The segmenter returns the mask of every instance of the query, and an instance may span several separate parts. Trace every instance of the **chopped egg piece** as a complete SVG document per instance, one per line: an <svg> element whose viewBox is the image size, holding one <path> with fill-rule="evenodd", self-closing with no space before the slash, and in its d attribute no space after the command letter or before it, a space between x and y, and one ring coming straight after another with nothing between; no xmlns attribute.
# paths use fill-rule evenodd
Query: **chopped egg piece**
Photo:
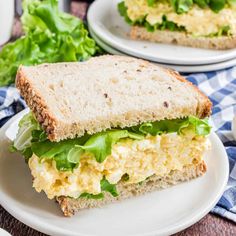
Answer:
<svg viewBox="0 0 236 236"><path fill-rule="evenodd" d="M55 161L49 160L44 160L40 161L36 155L32 156L29 161L29 165L34 179L33 186L37 192L44 191L50 199L58 196L67 196L75 198L79 197L81 193L99 194L101 191L100 182L104 176L112 184L117 184L125 174L129 176L128 180L123 182L126 184L138 183L153 175L162 176L168 175L173 170L181 170L186 166L198 163L202 161L204 153L209 147L209 140L205 137L195 136L190 133L186 133L182 135L178 135L175 133L152 136L148 135L142 140L123 139L112 147L112 153L101 163L97 162L93 155L84 153L81 157L79 166L72 171L59 171L56 167Z"/></svg>

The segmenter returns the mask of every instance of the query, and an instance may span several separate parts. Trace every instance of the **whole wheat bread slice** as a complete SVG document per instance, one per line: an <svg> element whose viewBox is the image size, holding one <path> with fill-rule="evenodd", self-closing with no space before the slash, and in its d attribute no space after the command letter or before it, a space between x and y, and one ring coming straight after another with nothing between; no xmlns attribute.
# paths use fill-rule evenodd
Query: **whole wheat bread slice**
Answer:
<svg viewBox="0 0 236 236"><path fill-rule="evenodd" d="M130 57L114 56L107 55L93 58L85 62L71 63L44 64L36 66L21 66L18 71L16 81L16 85L27 104L35 114L38 121L46 131L51 141L59 141L63 139L81 136L86 132L91 133L96 133L114 127L120 127L133 126L143 122L185 117L191 115L195 115L201 118L209 115L211 111L211 103L207 97L200 92L197 88L187 81L176 72L162 68L143 60L135 59Z"/></svg>
<svg viewBox="0 0 236 236"><path fill-rule="evenodd" d="M65 216L71 216L77 211L87 208L91 208L100 207L106 204L129 198L147 193L147 192L151 192L155 190L166 188L184 181L188 181L192 179L203 175L206 171L206 166L203 160L202 162L196 165L194 164L187 166L181 171L176 170L171 172L170 174L165 176L161 178L155 175L151 177L146 180L141 184L135 184L125 185L124 182L118 183L117 188L119 195L118 197L114 197L107 193L104 198L105 199L99 200L90 199L82 198L76 199L65 197L58 197L57 200Z"/></svg>
<svg viewBox="0 0 236 236"><path fill-rule="evenodd" d="M174 32L166 30L156 30L153 32L148 32L145 27L136 26L132 26L131 29L130 33L130 37L135 40L137 39L150 41L159 43L174 44L193 47L211 49L216 49L221 50L235 48L236 46L236 36L232 36L210 37L194 37L191 35L184 32Z"/></svg>

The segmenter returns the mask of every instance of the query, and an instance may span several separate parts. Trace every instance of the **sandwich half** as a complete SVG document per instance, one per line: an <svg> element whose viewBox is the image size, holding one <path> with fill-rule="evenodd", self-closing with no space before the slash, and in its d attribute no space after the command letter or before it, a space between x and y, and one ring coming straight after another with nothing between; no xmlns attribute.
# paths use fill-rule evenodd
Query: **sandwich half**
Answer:
<svg viewBox="0 0 236 236"><path fill-rule="evenodd" d="M176 44L201 48L218 49L228 49L236 47L236 5L234 0L187 0L183 1L165 0L124 0L118 4L118 9L120 13L131 26L130 37L133 39L138 39L151 41L161 43Z"/></svg>
<svg viewBox="0 0 236 236"><path fill-rule="evenodd" d="M30 168L33 178L33 186L37 192L43 191L49 199L56 199L60 206L65 216L70 216L80 209L100 206L112 202L166 187L201 176L206 172L206 167L203 157L209 146L208 136L210 129L206 118L211 112L211 103L207 97L177 73L157 66L145 61L128 57L114 56L99 56L85 62L71 63L44 64L36 66L21 66L17 72L16 85L31 110L20 122L17 136L11 148L22 153Z"/></svg>

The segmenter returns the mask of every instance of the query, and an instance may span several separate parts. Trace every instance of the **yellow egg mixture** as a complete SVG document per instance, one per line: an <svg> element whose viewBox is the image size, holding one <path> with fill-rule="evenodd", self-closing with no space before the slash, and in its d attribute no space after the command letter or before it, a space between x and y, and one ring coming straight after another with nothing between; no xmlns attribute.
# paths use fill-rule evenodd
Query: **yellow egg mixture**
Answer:
<svg viewBox="0 0 236 236"><path fill-rule="evenodd" d="M184 26L187 32L196 36L206 36L212 34L217 33L222 27L229 26L233 35L236 35L236 6L226 7L218 13L213 12L210 8L203 9L194 4L192 8L186 13L181 14L177 14L173 9L173 8L168 1L161 1L156 3L155 6L151 7L148 6L148 0L125 0L125 4L128 9L127 13L130 19L134 21L147 15L146 20L152 25L162 22L162 16L165 15L169 21L175 22L178 26Z"/></svg>
<svg viewBox="0 0 236 236"><path fill-rule="evenodd" d="M148 135L145 139L141 140L124 139L113 146L111 155L107 157L103 163L98 163L92 155L86 153L82 155L79 166L71 172L71 171L62 172L57 170L55 161L44 160L40 162L38 157L34 155L29 159L29 166L34 177L33 186L37 192L44 191L50 199L58 196L68 196L76 198L82 193L98 194L101 192L100 183L104 175L111 184L115 184L119 182L124 174L129 174L129 180L125 182L126 184L137 183L144 180L148 177L154 175L163 176L168 174L173 170L182 170L185 166L198 163L202 160L203 155L209 146L209 142L207 138L194 135L190 133L181 135L175 133L152 136Z"/></svg>

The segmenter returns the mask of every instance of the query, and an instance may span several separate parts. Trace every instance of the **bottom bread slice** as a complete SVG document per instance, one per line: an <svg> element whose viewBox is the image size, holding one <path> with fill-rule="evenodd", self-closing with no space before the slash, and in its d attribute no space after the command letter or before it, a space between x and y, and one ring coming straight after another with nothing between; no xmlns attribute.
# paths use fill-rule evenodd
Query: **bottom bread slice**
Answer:
<svg viewBox="0 0 236 236"><path fill-rule="evenodd" d="M180 45L200 48L215 49L219 49L219 50L235 48L236 46L236 36L231 36L209 37L194 37L184 32L180 32L174 31L176 32L165 30L157 30L153 32L148 32L145 27L136 26L132 26L134 27L131 27L130 36L133 39L137 39L146 40L154 42L170 44L176 44Z"/></svg>
<svg viewBox="0 0 236 236"><path fill-rule="evenodd" d="M81 198L75 199L67 197L61 196L56 199L60 206L65 216L72 216L75 212L85 208L91 208L100 207L106 204L140 195L156 190L166 188L177 184L181 182L188 181L199 176L203 175L206 171L206 165L204 161L200 163L191 165L184 167L182 171L176 170L171 172L170 174L160 178L160 177L154 175L147 179L141 183L135 184L125 184L125 182L120 182L117 186L117 188L119 195L118 197L112 197L109 193L105 193L103 199L91 199Z"/></svg>

